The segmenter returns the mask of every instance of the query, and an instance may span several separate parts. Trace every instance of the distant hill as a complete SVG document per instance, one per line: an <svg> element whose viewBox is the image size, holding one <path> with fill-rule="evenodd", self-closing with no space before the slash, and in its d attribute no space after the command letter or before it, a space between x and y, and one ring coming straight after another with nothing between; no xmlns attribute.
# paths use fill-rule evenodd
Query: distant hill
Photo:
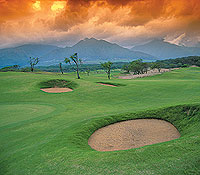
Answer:
<svg viewBox="0 0 200 175"><path fill-rule="evenodd" d="M160 64L162 68L178 68L183 67L196 66L200 67L200 56L187 56L189 57L185 57L173 59L160 60L156 61L156 62Z"/></svg>
<svg viewBox="0 0 200 175"><path fill-rule="evenodd" d="M93 63L97 63L97 62L110 60L113 61L127 61L140 58L143 59L150 59L150 60L154 59L154 57L148 54L138 51L132 51L126 48L124 48L116 44L111 43L104 40L98 40L94 38L89 39L87 38L85 39L78 42L78 43L71 47L62 48L54 50L47 54L42 57L43 61L47 63L56 63L63 60L65 57L69 57L71 55L75 53L78 53L79 58L82 58L84 62L89 63L89 62Z"/></svg>
<svg viewBox="0 0 200 175"><path fill-rule="evenodd" d="M197 44L196 47L190 47L180 46L166 42L163 40L154 40L150 42L143 45L136 46L130 49L124 48L114 43L111 43L104 40L98 40L94 38L86 39L80 41L72 47L68 47L62 48L55 46L51 45L33 44L28 44L12 48L0 49L0 68L17 64L17 65L24 66L28 65L28 61L29 57L39 57L40 59L39 65L53 65L63 61L65 57L68 57L77 52L80 59L81 57L84 63L97 63L109 60L115 62L124 62L131 61L135 59L153 60L166 59L170 59L179 57L194 56L200 56L200 43Z"/></svg>
<svg viewBox="0 0 200 175"><path fill-rule="evenodd" d="M196 47L200 48L200 42L196 44Z"/></svg>
<svg viewBox="0 0 200 175"><path fill-rule="evenodd" d="M12 48L0 49L0 67L3 67L13 65L15 64L20 65L27 65L29 57L41 57L41 56L46 54L54 50L59 48L56 46L49 45L33 44L27 44L25 45L24 45Z"/></svg>
<svg viewBox="0 0 200 175"><path fill-rule="evenodd" d="M130 49L133 51L141 51L148 54L152 55L158 58L159 59L165 59L181 57L192 56L199 56L200 54L200 48L196 47L190 47L180 46L166 42L163 40L157 40L157 39L143 45L139 45L132 48Z"/></svg>
<svg viewBox="0 0 200 175"><path fill-rule="evenodd" d="M39 57L40 61L38 65L49 65L58 64L59 62L63 62L64 58L70 56L75 53L78 53L79 58L80 58L86 63L96 63L105 61L109 60L114 61L130 61L134 59L140 59L151 60L155 58L148 54L138 51L132 51L128 49L122 47L116 44L110 43L104 40L98 40L94 38L89 39L87 38L80 41L72 47L68 47L62 48L50 45L32 44L28 44L17 47L4 49L0 49L0 67L10 66L16 64L22 66L28 65L28 61L29 57Z"/></svg>

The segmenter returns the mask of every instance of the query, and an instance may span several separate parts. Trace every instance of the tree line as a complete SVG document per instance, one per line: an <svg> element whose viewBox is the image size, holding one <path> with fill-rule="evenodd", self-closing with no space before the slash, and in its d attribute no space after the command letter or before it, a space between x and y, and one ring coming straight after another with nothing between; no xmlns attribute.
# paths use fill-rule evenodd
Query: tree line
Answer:
<svg viewBox="0 0 200 175"><path fill-rule="evenodd" d="M76 53L72 55L69 58L65 58L64 61L66 64L70 64L76 73L77 74L77 78L80 79L80 66L82 63L82 61L79 57L78 59L78 54ZM111 69L111 67L113 63L109 61L108 62L102 63L101 64L101 65L105 71L108 77L108 79L110 79ZM34 70L35 64L36 66L39 62L39 58L31 58L30 56L29 63L31 68L31 72L35 71ZM63 74L64 72L63 73L62 63L59 63L59 68L61 73ZM87 69L86 71L89 76L90 70L91 69Z"/></svg>
<svg viewBox="0 0 200 175"><path fill-rule="evenodd" d="M42 70L51 71L60 71L63 75L64 71L70 72L75 71L77 75L77 78L80 79L80 72L85 72L89 77L91 71L104 70L107 75L109 80L111 77L111 70L114 69L121 69L127 73L133 72L131 73L136 74L142 74L146 73L150 69L156 69L160 72L161 68L173 68L188 67L193 65L200 66L200 56L192 56L173 59L159 60L158 60L154 62L145 62L141 59L135 60L129 63L121 62L116 63L110 62L110 61L99 64L89 64L85 65L82 64L82 60L79 58L77 53L76 53L67 58L65 58L64 61L68 66L63 67L62 63L59 63L59 66L49 66L47 70L43 67L38 67ZM30 57L29 60L30 67L22 68L21 67L21 70L19 65L8 66L1 69L0 70L1 72L12 71L19 71L26 72L31 71L32 73L35 69L35 66L40 62L39 58L34 58Z"/></svg>
<svg viewBox="0 0 200 175"><path fill-rule="evenodd" d="M122 70L126 71L128 73L133 72L131 73L138 74L142 74L147 73L149 68L154 69L158 69L160 73L161 67L161 65L159 63L155 62L150 63L148 62L143 62L143 60L141 59L137 59L139 60L135 60L129 63L124 65L122 68Z"/></svg>
<svg viewBox="0 0 200 175"><path fill-rule="evenodd" d="M173 59L168 59L155 61L160 64L162 68L174 68L187 67L195 65L196 66L200 67L200 56L187 56L189 57L184 57Z"/></svg>

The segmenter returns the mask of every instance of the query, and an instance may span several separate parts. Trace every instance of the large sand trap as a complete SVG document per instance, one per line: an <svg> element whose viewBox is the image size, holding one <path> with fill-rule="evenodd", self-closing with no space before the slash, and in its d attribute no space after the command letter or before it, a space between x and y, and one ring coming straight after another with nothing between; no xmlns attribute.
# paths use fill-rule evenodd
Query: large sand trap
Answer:
<svg viewBox="0 0 200 175"><path fill-rule="evenodd" d="M92 148L98 151L106 151L125 150L133 148L136 148L157 143L164 142L179 138L181 136L180 135L177 129L170 123L163 120L151 119L139 119L135 120L132 120L121 122L116 123L102 128L94 132L89 139L88 143L91 147Z"/></svg>
<svg viewBox="0 0 200 175"><path fill-rule="evenodd" d="M40 89L43 91L49 93L58 93L69 92L74 91L72 89L68 88L46 88L44 89Z"/></svg>
<svg viewBox="0 0 200 175"><path fill-rule="evenodd" d="M101 85L114 87L118 87L117 86L109 84L99 83Z"/></svg>

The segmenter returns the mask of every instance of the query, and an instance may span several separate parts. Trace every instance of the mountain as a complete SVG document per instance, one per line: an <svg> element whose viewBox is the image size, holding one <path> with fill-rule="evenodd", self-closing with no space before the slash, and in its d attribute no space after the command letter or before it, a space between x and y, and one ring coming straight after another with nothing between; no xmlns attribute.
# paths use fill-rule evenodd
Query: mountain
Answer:
<svg viewBox="0 0 200 175"><path fill-rule="evenodd" d="M51 52L42 57L44 61L54 63L52 62L56 62L63 61L64 58L69 56L75 53L78 53L79 58L80 58L85 62L97 62L110 60L113 61L127 61L129 60L142 58L143 59L153 59L154 57L148 54L138 51L132 51L128 49L122 47L116 44L111 43L104 40L98 40L94 38L90 38L90 39L86 38L86 39L79 41L78 43L71 47L62 48L54 50Z"/></svg>
<svg viewBox="0 0 200 175"><path fill-rule="evenodd" d="M59 62L63 62L64 58L68 57L74 54L74 53L78 53L79 58L81 58L84 62L89 63L96 63L110 60L111 61L127 61L135 59L139 59L139 58L148 60L149 59L151 60L155 58L148 54L138 51L132 51L126 48L124 48L116 44L110 43L104 40L98 40L94 38L89 38L91 39L86 38L86 39L79 41L78 43L71 47L60 48L55 46L48 45L34 44L30 44L19 46L14 48L0 49L0 67L3 67L16 64L23 66L28 65L29 57L39 57L40 61L38 65L47 65L58 64Z"/></svg>
<svg viewBox="0 0 200 175"><path fill-rule="evenodd" d="M81 58L87 58L88 60L92 60L96 58L96 59L101 60L105 60L126 59L136 59L140 58L147 59L153 58L151 55L136 51L131 51L116 44L110 43L104 40L97 40L93 38L90 39L86 38L86 39L81 41L72 47L72 50L75 52L79 53Z"/></svg>
<svg viewBox="0 0 200 175"><path fill-rule="evenodd" d="M136 59L152 60L155 59L164 59L181 57L192 56L200 56L200 47L190 47L180 46L166 42L163 40L154 40L146 44L142 45L136 46L131 49L124 48L116 44L108 42L104 40L98 40L94 38L89 38L91 39L86 38L86 39L79 41L78 43L71 47L60 48L60 47L50 45L34 44L28 44L12 48L0 49L0 67L10 66L16 64L22 66L28 66L29 57L39 57L40 61L38 65L50 65L57 64L64 61L64 58L68 57L74 54L74 53L78 53L78 57L82 59L86 63L95 63L107 61L109 60L114 62L125 61L130 61Z"/></svg>
<svg viewBox="0 0 200 175"><path fill-rule="evenodd" d="M200 42L199 42L194 46L200 48Z"/></svg>
<svg viewBox="0 0 200 175"><path fill-rule="evenodd" d="M27 44L25 45L24 45L12 48L0 49L0 67L3 67L13 65L15 64L20 65L27 65L29 60L29 57L39 57L48 53L54 50L59 48L56 46L49 45L33 44Z"/></svg>
<svg viewBox="0 0 200 175"><path fill-rule="evenodd" d="M166 42L163 40L159 40L157 39L143 45L139 45L132 48L130 49L133 51L140 51L154 56L160 59L165 59L181 57L192 56L199 56L200 54L200 49L197 47L190 47L180 46Z"/></svg>

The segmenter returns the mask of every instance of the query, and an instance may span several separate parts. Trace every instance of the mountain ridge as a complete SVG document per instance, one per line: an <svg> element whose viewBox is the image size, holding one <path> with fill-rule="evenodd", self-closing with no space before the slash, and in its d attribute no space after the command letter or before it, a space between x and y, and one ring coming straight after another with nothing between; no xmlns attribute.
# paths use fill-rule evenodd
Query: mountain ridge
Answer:
<svg viewBox="0 0 200 175"><path fill-rule="evenodd" d="M38 57L38 55L43 55L59 47L51 45L33 44L25 44L20 46L15 47L7 48L0 49L0 67L3 67L13 65L15 64L20 65L27 65L29 60L28 61L29 57Z"/></svg>
<svg viewBox="0 0 200 175"><path fill-rule="evenodd" d="M79 58L82 58L85 63L96 63L110 60L111 61L127 61L140 58L145 59L153 59L154 57L148 54L141 52L136 51L132 51L126 48L124 48L120 46L115 43L111 43L107 41L103 40L98 40L94 38L86 38L83 40L81 40L77 43L71 47L60 48L60 47L49 45L32 44L19 46L14 48L8 48L8 51L12 51L9 53L7 53L7 59L5 57L3 66L6 66L10 64L12 65L14 64L27 65L28 59L30 56L33 57L39 57L40 61L38 65L45 65L58 64L59 62L63 62L65 58L70 56L74 54L74 53L78 53ZM0 62L2 66L2 59L3 61L1 49L0 52ZM8 58L14 58L13 61ZM33 51L38 50L36 53ZM5 60L10 60L7 62Z"/></svg>
<svg viewBox="0 0 200 175"><path fill-rule="evenodd" d="M121 62L119 61L128 62L136 59L153 60L165 59L174 58L188 56L196 55L196 56L200 55L200 49L197 47L190 47L180 46L166 42L163 40L153 40L145 44L136 46L130 49L122 47L115 43L111 43L105 40L100 40L93 38L86 38L81 40L72 46L63 48L52 45L37 44L27 44L11 48L0 49L0 67L3 67L11 65L17 64L21 66L28 66L29 57L39 57L40 61L38 65L50 65L57 64L64 61L65 58L70 56L74 54L74 53L78 53L79 58L83 59L84 63L97 63L105 61Z"/></svg>
<svg viewBox="0 0 200 175"><path fill-rule="evenodd" d="M156 39L142 45L135 46L130 49L133 51L140 51L142 50L144 52L154 56L158 58L159 59L165 59L182 57L191 56L200 56L200 49L197 47L188 47L181 45L172 44L163 40L157 39Z"/></svg>

